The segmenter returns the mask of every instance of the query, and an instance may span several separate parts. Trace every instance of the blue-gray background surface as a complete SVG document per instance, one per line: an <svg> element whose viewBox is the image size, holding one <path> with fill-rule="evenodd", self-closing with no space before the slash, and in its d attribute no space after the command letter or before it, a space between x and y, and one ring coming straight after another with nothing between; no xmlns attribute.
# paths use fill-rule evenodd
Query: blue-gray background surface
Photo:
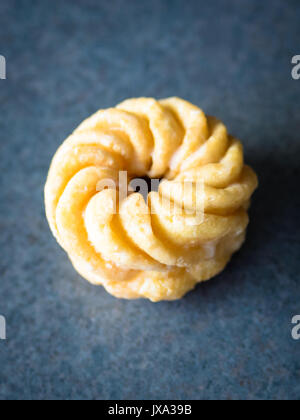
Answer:
<svg viewBox="0 0 300 420"><path fill-rule="evenodd" d="M298 0L236 0L216 1L152 0L66 1L0 0L0 53L7 58L7 80L0 80L0 313L7 318L7 341L0 341L0 399L279 399L298 399L300 395L300 342L291 339L291 317L300 313L299 264L299 228L300 82L291 78L291 57L300 53L300 4ZM90 285L75 273L64 253L51 236L44 214L43 187L51 158L61 142L83 119L99 108L112 106L127 97L142 96L166 97L172 95L184 97L225 121L231 132L243 140L247 162L257 170L260 178L260 187L253 202L248 241L223 273L212 281L200 286L179 302L154 304L144 300L131 302L114 299L101 288Z"/></svg>

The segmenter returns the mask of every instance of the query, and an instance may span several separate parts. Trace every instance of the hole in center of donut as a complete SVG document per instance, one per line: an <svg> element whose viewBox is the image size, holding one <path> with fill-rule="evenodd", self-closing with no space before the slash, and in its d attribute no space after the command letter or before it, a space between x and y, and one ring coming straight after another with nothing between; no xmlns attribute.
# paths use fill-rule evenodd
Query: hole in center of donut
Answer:
<svg viewBox="0 0 300 420"><path fill-rule="evenodd" d="M145 201L147 201L148 194L151 192L158 192L161 179L151 179L150 177L146 176L145 177L135 178L131 180L130 185L130 189L132 192L139 193L144 197Z"/></svg>

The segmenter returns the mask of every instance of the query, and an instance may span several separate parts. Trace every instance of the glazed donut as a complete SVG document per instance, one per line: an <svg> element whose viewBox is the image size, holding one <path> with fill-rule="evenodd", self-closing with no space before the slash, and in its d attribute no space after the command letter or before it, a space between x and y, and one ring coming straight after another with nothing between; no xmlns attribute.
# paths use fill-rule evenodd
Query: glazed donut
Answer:
<svg viewBox="0 0 300 420"><path fill-rule="evenodd" d="M115 108L99 111L82 123L62 145L53 158L45 188L45 202L47 218L53 233L58 242L68 254L76 270L86 279L96 285L103 285L108 292L119 298L147 298L153 301L180 299L198 283L209 279L221 272L245 240L250 199L258 184L257 177L253 170L244 164L242 144L228 134L225 125L215 118L207 116L197 107L179 98L171 98L159 101L149 98L127 99ZM132 181L140 177L160 180L158 190L152 191L145 197L131 187Z"/></svg>

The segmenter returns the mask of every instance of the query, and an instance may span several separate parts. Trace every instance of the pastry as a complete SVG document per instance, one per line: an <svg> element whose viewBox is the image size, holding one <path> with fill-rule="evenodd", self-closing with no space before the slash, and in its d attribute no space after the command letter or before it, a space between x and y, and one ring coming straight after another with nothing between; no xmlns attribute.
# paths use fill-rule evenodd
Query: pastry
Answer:
<svg viewBox="0 0 300 420"><path fill-rule="evenodd" d="M224 124L215 118L207 116L197 107L179 98L171 98L159 101L149 98L128 99L114 108L99 111L83 122L62 145L54 156L45 188L45 200L47 217L52 231L58 242L68 254L76 270L86 279L96 285L103 285L108 292L119 298L147 298L154 301L179 299L199 283L215 276L223 270L233 255L243 244L249 219L247 212L251 197L258 184L257 177L253 170L244 164L242 144L228 133ZM158 191L152 191L145 197L131 187L132 181L144 177L160 180Z"/></svg>

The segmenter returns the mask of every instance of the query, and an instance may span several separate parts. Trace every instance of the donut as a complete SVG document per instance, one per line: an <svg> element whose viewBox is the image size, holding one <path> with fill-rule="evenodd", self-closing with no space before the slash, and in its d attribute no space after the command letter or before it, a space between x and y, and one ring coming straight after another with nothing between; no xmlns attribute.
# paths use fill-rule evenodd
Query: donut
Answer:
<svg viewBox="0 0 300 420"><path fill-rule="evenodd" d="M47 218L52 232L57 241L66 252L78 273L94 285L101 285L114 297L129 299L146 298L154 302L180 299L200 282L208 280L223 271L233 255L243 245L249 220L248 213L251 197L258 185L258 179L254 171L244 163L243 148L240 142L228 133L224 124L214 117L208 116L196 106L182 99L174 97L162 100L147 98L128 99L113 108L99 111L87 119L65 140L56 153L51 164L45 188L45 205ZM133 187L144 180L155 181L156 188L143 194Z"/></svg>

